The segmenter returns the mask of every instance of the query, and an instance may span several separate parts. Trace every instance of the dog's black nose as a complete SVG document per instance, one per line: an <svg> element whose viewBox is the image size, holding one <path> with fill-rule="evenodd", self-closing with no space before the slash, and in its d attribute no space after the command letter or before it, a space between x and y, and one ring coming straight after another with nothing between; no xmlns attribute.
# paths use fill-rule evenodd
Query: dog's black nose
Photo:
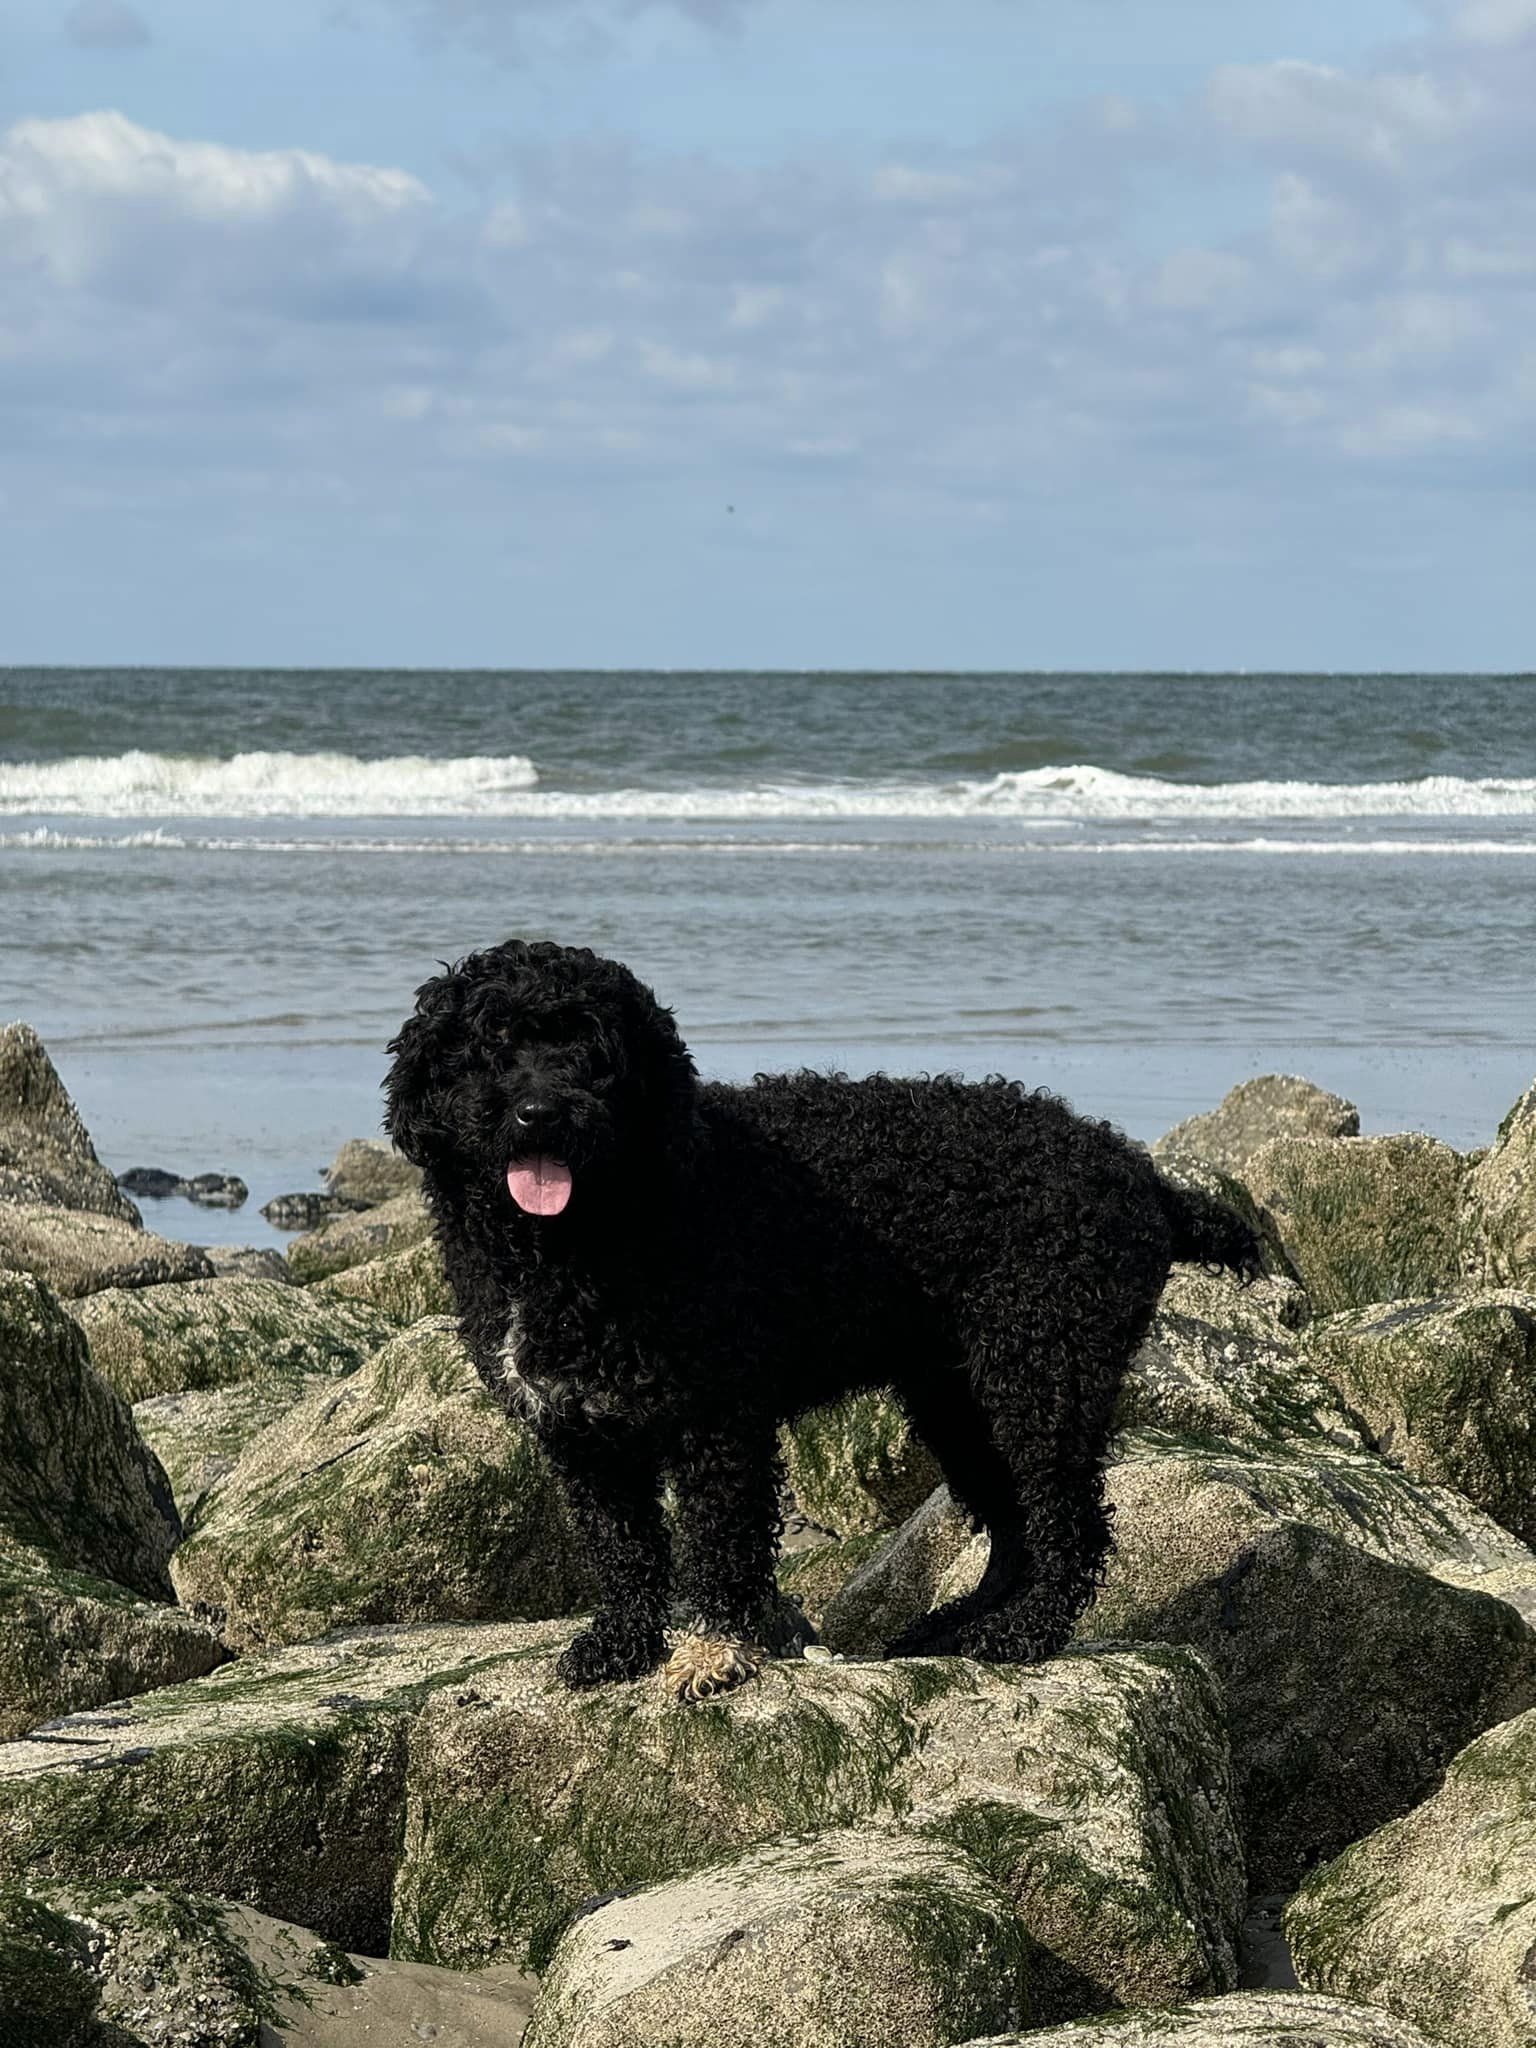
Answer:
<svg viewBox="0 0 1536 2048"><path fill-rule="evenodd" d="M527 1098L514 1107L514 1120L521 1128L530 1132L545 1128L554 1121L556 1113L553 1103L537 1098Z"/></svg>

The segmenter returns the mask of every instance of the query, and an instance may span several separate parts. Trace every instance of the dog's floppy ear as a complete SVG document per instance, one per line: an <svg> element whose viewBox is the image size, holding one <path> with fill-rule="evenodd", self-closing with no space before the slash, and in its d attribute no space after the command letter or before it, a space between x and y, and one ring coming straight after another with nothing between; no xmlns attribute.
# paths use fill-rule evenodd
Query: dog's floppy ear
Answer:
<svg viewBox="0 0 1536 2048"><path fill-rule="evenodd" d="M399 1151L414 1164L424 1167L451 1147L452 1132L446 1118L445 1051L458 1008L447 975L428 981L418 992L418 1007L387 1047L394 1059L385 1080L386 1105L384 1126Z"/></svg>

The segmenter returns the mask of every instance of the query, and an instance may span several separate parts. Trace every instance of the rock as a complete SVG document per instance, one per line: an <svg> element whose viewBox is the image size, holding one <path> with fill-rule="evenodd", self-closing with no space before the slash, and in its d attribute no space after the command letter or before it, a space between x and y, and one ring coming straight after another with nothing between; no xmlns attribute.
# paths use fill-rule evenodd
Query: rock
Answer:
<svg viewBox="0 0 1536 2048"><path fill-rule="evenodd" d="M130 1224L105 1215L58 1207L0 1203L0 1269L36 1274L64 1298L77 1298L109 1287L134 1288L211 1276L211 1267L202 1249L162 1239Z"/></svg>
<svg viewBox="0 0 1536 2048"><path fill-rule="evenodd" d="M1512 1287L1536 1291L1536 1086L1534 1082L1503 1119L1494 1145L1469 1168L1464 1189L1462 1266L1465 1279L1481 1287Z"/></svg>
<svg viewBox="0 0 1536 2048"><path fill-rule="evenodd" d="M1244 1991L1142 2015L1126 2013L1063 2028L997 2036L964 2044L964 2048L1442 2048L1410 2024L1387 2013L1330 1996L1288 1991Z"/></svg>
<svg viewBox="0 0 1536 2048"><path fill-rule="evenodd" d="M198 1509L198 1526L178 1552L172 1569L180 1598L226 1608L225 1636L236 1647L294 1641L346 1623L534 1619L573 1612L595 1592L558 1486L529 1430L509 1418L483 1388L449 1319L438 1317L399 1335L344 1383L317 1388L254 1440Z"/></svg>
<svg viewBox="0 0 1536 2048"><path fill-rule="evenodd" d="M56 1717L198 1677L228 1661L229 1653L210 1624L176 1607L153 1604L102 1578L67 1568L46 1550L19 1543L0 1531L0 1742L9 1740Z"/></svg>
<svg viewBox="0 0 1536 2048"><path fill-rule="evenodd" d="M383 1139L353 1139L344 1144L325 1174L328 1191L355 1208L376 1207L402 1194L418 1192L422 1181L421 1171Z"/></svg>
<svg viewBox="0 0 1536 2048"><path fill-rule="evenodd" d="M575 1696L552 1683L547 1665L506 1662L462 1693L438 1692L413 1727L404 1860L396 1882L393 1952L469 1969L507 1958L542 1967L583 1902L687 1876L781 1837L892 1825L963 1854L1007 1896L1032 1943L1032 2017L1039 2023L1121 2003L1164 2003L1232 1985L1243 1904L1242 1858L1234 1835L1220 1693L1192 1652L1108 1645L1023 1669L933 1659L858 1665L775 1662L748 1688L684 1712L670 1705L654 1681Z"/></svg>
<svg viewBox="0 0 1536 2048"><path fill-rule="evenodd" d="M286 1250L294 1273L306 1283L414 1246L431 1236L431 1220L421 1195L409 1192L365 1211L342 1215L297 1239Z"/></svg>
<svg viewBox="0 0 1536 2048"><path fill-rule="evenodd" d="M87 1131L37 1033L19 1021L0 1028L0 1203L91 1211L135 1226L140 1221L137 1209L120 1191L112 1175L99 1161Z"/></svg>
<svg viewBox="0 0 1536 2048"><path fill-rule="evenodd" d="M156 1200L177 1197L182 1193L185 1183L182 1177L167 1170L153 1167L135 1167L116 1177L118 1187L127 1194Z"/></svg>
<svg viewBox="0 0 1536 2048"><path fill-rule="evenodd" d="M213 1172L195 1175L185 1182L181 1191L187 1199L198 1205L232 1210L240 1208L248 1200L249 1190L247 1184L238 1176Z"/></svg>
<svg viewBox="0 0 1536 2048"><path fill-rule="evenodd" d="M1309 1356L1365 1421L1378 1450L1418 1478L1453 1487L1529 1544L1536 1541L1536 1294L1505 1290L1458 1297L1385 1304L1328 1318L1309 1332Z"/></svg>
<svg viewBox="0 0 1536 2048"><path fill-rule="evenodd" d="M1276 1329L1293 1335L1307 1328L1312 1318L1310 1299L1296 1280L1273 1274L1244 1282L1232 1274L1178 1262L1172 1267L1158 1306L1170 1312L1207 1322L1222 1330L1261 1339L1273 1339Z"/></svg>
<svg viewBox="0 0 1536 2048"><path fill-rule="evenodd" d="M185 1533L193 1534L210 1491L228 1475L250 1443L306 1394L331 1382L318 1376L250 1381L212 1390L163 1395L135 1403L132 1414L141 1437L158 1458L167 1475Z"/></svg>
<svg viewBox="0 0 1536 2048"><path fill-rule="evenodd" d="M1226 1279L1233 1301L1219 1292L1224 1281L1203 1275L1203 1290L1189 1283L1172 1282L1121 1385L1116 1408L1117 1429L1154 1428L1185 1437L1206 1436L1255 1443L1322 1438L1357 1449L1365 1448L1360 1419L1348 1409L1338 1390L1298 1349L1297 1340L1259 1303L1246 1303L1239 1288ZM1200 1301L1221 1323L1169 1307L1170 1300Z"/></svg>
<svg viewBox="0 0 1536 2048"><path fill-rule="evenodd" d="M943 1475L897 1401L886 1393L863 1393L808 1413L781 1433L790 1483L800 1507L825 1529L844 1537L897 1527L931 1492Z"/></svg>
<svg viewBox="0 0 1536 2048"><path fill-rule="evenodd" d="M1242 1082L1229 1091L1216 1110L1191 1117L1176 1125L1152 1146L1153 1156L1161 1160L1189 1154L1229 1173L1240 1174L1260 1148L1275 1139L1352 1137L1359 1133L1359 1112L1352 1103L1297 1076L1265 1075Z"/></svg>
<svg viewBox="0 0 1536 2048"><path fill-rule="evenodd" d="M85 1338L44 1285L27 1275L0 1274L0 1525L20 1543L39 1546L67 1568L99 1576L156 1600L172 1597L166 1565L181 1532L165 1473L138 1435L125 1402L91 1370Z"/></svg>
<svg viewBox="0 0 1536 2048"><path fill-rule="evenodd" d="M233 1246L214 1245L203 1248L214 1278L240 1278L272 1281L291 1287L298 1284L282 1253L271 1247Z"/></svg>
<svg viewBox="0 0 1536 2048"><path fill-rule="evenodd" d="M13 2041L4 2024L47 2023L54 2030L20 2034L18 2047L67 2048L67 2023L91 2013L113 2042L155 2043L157 2048L256 2048L257 2041L287 2048L349 2048L439 2039L453 2048L515 2048L532 2007L535 1986L516 1970L493 1971L471 1980L428 1968L350 1955L312 1931L203 1894L116 1886L55 1888L35 1894L13 1891L0 1900L0 2039ZM8 2001L4 1958L11 1952L24 1959L15 1973L16 1995ZM66 1986L74 2002L59 2003Z"/></svg>
<svg viewBox="0 0 1536 2048"><path fill-rule="evenodd" d="M267 1280L207 1279L184 1284L99 1292L78 1303L73 1313L89 1339L94 1368L130 1401L251 1381L297 1387L307 1375L343 1376L352 1373L396 1331L389 1319L365 1303L318 1299L297 1288Z"/></svg>
<svg viewBox="0 0 1536 2048"><path fill-rule="evenodd" d="M334 1217L352 1213L353 1205L340 1197L321 1192L297 1192L275 1196L262 1206L260 1213L275 1229L297 1231L313 1231Z"/></svg>
<svg viewBox="0 0 1536 2048"><path fill-rule="evenodd" d="M1227 1687L1235 1769L1246 1816L1250 1874L1256 1890L1287 1891L1310 1865L1421 1799L1451 1754L1475 1734L1536 1700L1536 1637L1523 1616L1536 1613L1536 1556L1452 1492L1418 1483L1373 1458L1322 1443L1244 1447L1186 1442L1148 1432L1122 1440L1106 1487L1115 1511L1116 1544L1103 1590L1078 1623L1077 1641L1106 1637L1192 1644L1204 1653ZM830 1649L866 1654L921 1612L972 1589L986 1563L986 1545L941 1492L828 1604L821 1630Z"/></svg>
<svg viewBox="0 0 1536 2048"><path fill-rule="evenodd" d="M712 2036L724 2011L736 2039L788 2048L943 2048L963 2034L1021 2023L1029 2010L1029 1944L1005 1894L959 1850L893 1830L842 1830L768 1844L732 1862L605 1905L576 1922L558 1948L526 2036L526 2048L666 2048Z"/></svg>
<svg viewBox="0 0 1536 2048"><path fill-rule="evenodd" d="M544 1626L370 1630L230 1664L203 1678L95 1713L74 1715L0 1748L0 1883L73 1884L118 1881L127 1869L137 1882L214 1893L309 1927L349 1950L384 1954L405 1797L406 1736L410 1719L440 1685L462 1693L508 1659L545 1670L570 1633L569 1624Z"/></svg>
<svg viewBox="0 0 1536 2048"><path fill-rule="evenodd" d="M429 1316L453 1313L454 1301L443 1268L441 1253L436 1241L430 1238L405 1250L350 1267L316 1283L312 1292L318 1297L365 1301L403 1328Z"/></svg>
<svg viewBox="0 0 1536 2048"><path fill-rule="evenodd" d="M813 1627L819 1630L827 1607L865 1563L887 1544L886 1531L875 1531L846 1539L824 1542L780 1556L776 1577L782 1591L797 1601Z"/></svg>
<svg viewBox="0 0 1536 2048"><path fill-rule="evenodd" d="M1532 1955L1536 1950L1536 1713L1528 1712L1484 1734L1454 1759L1440 1787L1418 1808L1355 1844L1308 1880L1286 1911L1286 1927L1299 1973L1308 1986L1386 2006L1457 2048L1527 2048L1536 2038L1531 1989Z"/></svg>
<svg viewBox="0 0 1536 2048"><path fill-rule="evenodd" d="M1380 1137L1279 1139L1265 1146L1245 1165L1244 1180L1279 1234L1318 1314L1327 1314L1380 1302L1433 1295L1449 1290L1458 1279L1461 1229L1458 1215L1464 1162L1449 1147L1431 1138L1411 1133Z"/></svg>

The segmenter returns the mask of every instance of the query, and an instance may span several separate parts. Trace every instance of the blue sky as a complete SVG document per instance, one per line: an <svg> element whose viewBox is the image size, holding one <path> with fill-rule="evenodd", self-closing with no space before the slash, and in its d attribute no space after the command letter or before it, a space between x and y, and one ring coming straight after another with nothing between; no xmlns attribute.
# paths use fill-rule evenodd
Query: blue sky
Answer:
<svg viewBox="0 0 1536 2048"><path fill-rule="evenodd" d="M943 11L908 0L351 0L227 13L198 0L12 0L0 29L0 661L729 666L1536 667L1529 598L1536 405L1536 0L1293 0L1284 10L1243 0L952 0Z"/></svg>

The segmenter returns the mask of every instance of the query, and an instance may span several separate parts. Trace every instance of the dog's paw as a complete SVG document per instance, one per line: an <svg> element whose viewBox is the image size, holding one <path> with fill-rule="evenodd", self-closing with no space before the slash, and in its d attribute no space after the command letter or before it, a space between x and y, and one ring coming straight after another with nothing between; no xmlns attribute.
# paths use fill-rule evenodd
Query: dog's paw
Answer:
<svg viewBox="0 0 1536 2048"><path fill-rule="evenodd" d="M556 1673L567 1686L577 1689L638 1679L655 1668L666 1646L660 1636L645 1637L591 1628L577 1635L557 1661Z"/></svg>
<svg viewBox="0 0 1536 2048"><path fill-rule="evenodd" d="M766 1656L762 1647L742 1639L696 1631L685 1635L676 1645L663 1671L663 1685L669 1695L681 1702L694 1702L712 1698L739 1686L759 1673Z"/></svg>

